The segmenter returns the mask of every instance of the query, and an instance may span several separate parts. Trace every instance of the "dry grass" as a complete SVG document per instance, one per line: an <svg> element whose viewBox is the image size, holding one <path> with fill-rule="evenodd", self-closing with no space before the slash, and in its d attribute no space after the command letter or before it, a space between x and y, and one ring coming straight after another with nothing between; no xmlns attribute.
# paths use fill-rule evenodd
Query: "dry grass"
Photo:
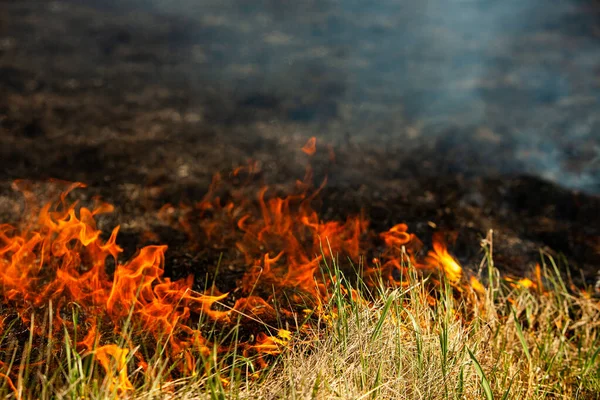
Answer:
<svg viewBox="0 0 600 400"><path fill-rule="evenodd" d="M587 399L600 397L600 364L598 359L600 314L599 302L585 296L567 293L559 280L547 274L547 283L555 286L541 293L518 287L504 293L499 282L483 294L469 293L457 302L453 288L445 287L437 306L429 306L427 286L416 278L409 289L388 291L374 304L359 302L349 304L345 315L338 317L330 330L313 332L309 350L303 342L283 355L278 369L274 369L262 384L240 394L244 397L263 398L308 398L439 399L488 398L540 399L544 398Z"/></svg>
<svg viewBox="0 0 600 400"><path fill-rule="evenodd" d="M548 257L543 258L540 281L531 287L502 279L493 265L489 244L481 279L487 282L486 287L476 290L470 285L435 284L414 272L408 287L395 289L381 287L375 294L361 282L353 286L346 281L334 263L324 266L338 284L331 288L330 302L325 304L321 323L302 328L282 355L273 358L269 369L258 374L254 373L255 361L232 353L229 363L233 368L214 363L210 374L199 374L180 381L168 382L164 379L169 368L169 360L158 350L147 375L140 379L139 371L129 370L130 378L139 384L135 392L119 393L114 387L119 378L117 365L115 376L107 377L89 357L82 357L65 341L62 353L66 358L61 371L44 371L42 367L20 368L17 379L0 382L0 395L15 398L110 398L129 397L141 399L159 398L196 399L204 398L379 399L543 399L547 398L580 399L600 398L600 302L585 292L568 286L560 276L558 266ZM37 380L47 383L33 387L29 383L37 373ZM369 301L349 293L371 293ZM20 362L26 364L33 355L25 353ZM134 365L133 354L128 354L125 363Z"/></svg>

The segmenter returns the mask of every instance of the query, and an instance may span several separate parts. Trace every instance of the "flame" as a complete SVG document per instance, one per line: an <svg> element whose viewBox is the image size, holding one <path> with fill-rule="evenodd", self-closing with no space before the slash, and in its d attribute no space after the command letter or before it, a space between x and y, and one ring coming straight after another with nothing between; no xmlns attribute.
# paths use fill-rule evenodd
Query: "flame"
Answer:
<svg viewBox="0 0 600 400"><path fill-rule="evenodd" d="M519 289L537 289L539 293L543 293L543 287L539 286L538 283L533 281L527 277L523 278L516 278L508 276L503 278L512 288ZM539 273L537 267L534 271L535 274ZM541 284L541 274L539 277L539 281ZM537 281L537 276L536 279Z"/></svg>
<svg viewBox="0 0 600 400"><path fill-rule="evenodd" d="M483 294L485 293L485 288L477 278L473 276L471 276L470 281L470 285L476 293Z"/></svg>
<svg viewBox="0 0 600 400"><path fill-rule="evenodd" d="M311 137L301 149L304 153L310 156L314 155L316 151L316 137Z"/></svg>
<svg viewBox="0 0 600 400"><path fill-rule="evenodd" d="M280 338L286 343L290 341L292 336L292 334L289 330L283 329L279 329L277 335Z"/></svg>
<svg viewBox="0 0 600 400"><path fill-rule="evenodd" d="M462 278L462 268L457 260L453 256L449 254L445 243L441 235L437 234L433 238L433 250L428 253L428 257L429 265L440 268L451 283L456 283Z"/></svg>
<svg viewBox="0 0 600 400"><path fill-rule="evenodd" d="M521 278L517 283L517 285L524 288L528 288L535 287L535 283L529 279L527 278Z"/></svg>
<svg viewBox="0 0 600 400"><path fill-rule="evenodd" d="M279 326L297 326L300 319L308 324L332 320L335 310L326 315L322 313L336 280L324 266L333 258L362 267L364 280L373 286L381 282L393 287L409 285L409 274L416 272L443 275L456 286L462 279L462 267L449 253L441 235L434 235L433 248L424 260L420 255L424 244L410 231L408 225L400 223L379 234L370 229L368 220L362 213L339 220L325 220L314 207L326 182L314 189L311 169L291 193L282 196L280 188L263 185L257 192L251 191L259 166L255 163L227 174L215 174L205 198L193 205L165 205L158 212L159 220L188 234L190 252L214 250L222 254L221 263L238 272L238 279L230 292L222 293L216 288L197 290L193 270L183 279L173 280L165 275L165 255L168 250L164 245L143 246L131 259L122 259L123 250L118 244L119 225L107 235L97 225L98 216L112 211L114 206L97 201L93 208L67 201L70 192L85 185L78 183L70 184L57 199L40 207L34 219L29 209L22 224L0 224L0 293L7 309L13 309L26 326L33 320L35 310L51 303L56 311L51 327L52 335L68 334L79 339L75 345L78 352L92 355L105 372L110 387L120 393L129 393L136 386L127 372L135 367L151 374L148 361L153 354L139 354L138 344L149 343L162 348L173 363L176 377L210 370L209 360L237 347L261 368L288 346L294 333ZM214 343L207 334L219 330L228 331L236 323L245 328L239 343ZM316 139L312 137L301 150L312 156L316 149ZM342 288L343 293L358 302L362 294L350 288ZM35 203L34 193L19 183L28 203ZM483 293L485 289L473 276L469 284L476 292ZM77 323L71 317L73 304L81 311ZM35 334L43 338L49 333L40 329ZM157 236L150 232L144 235L156 242ZM123 321L128 321L131 329L126 329Z"/></svg>
<svg viewBox="0 0 600 400"><path fill-rule="evenodd" d="M542 280L542 273L541 268L539 263L537 263L535 267L535 280L536 280L535 284L538 288L538 292L541 293L544 291L544 286Z"/></svg>
<svg viewBox="0 0 600 400"><path fill-rule="evenodd" d="M17 388L14 384L11 378L7 375L3 373L0 373L0 377L5 379L6 380L8 384L10 389L12 390L15 395L15 396L17 399L21 399L21 397Z"/></svg>
<svg viewBox="0 0 600 400"><path fill-rule="evenodd" d="M111 379L110 388L118 393L127 393L132 392L134 388L128 377L127 366L127 356L130 350L120 348L113 344L97 348L94 352L96 358L105 370L107 374Z"/></svg>
<svg viewBox="0 0 600 400"><path fill-rule="evenodd" d="M121 331L122 322L130 318L133 326L151 336L157 342L168 340L168 348L174 359L179 359L180 369L188 372L195 368L194 358L208 354L208 344L197 327L197 317L194 321L191 315L203 315L214 321L228 322L230 314L246 306L239 300L231 311L219 311L211 308L229 294L215 296L198 293L192 290L193 276L175 281L163 277L166 246L148 246L140 249L137 255L128 261L119 263L118 257L122 250L116 243L119 227L113 229L108 239L103 240L101 231L96 226L96 216L113 210L111 205L101 204L92 209L81 207L76 211L77 202L65 207L66 193L81 184L74 184L62 194L58 203L49 203L42 207L36 222L19 227L6 224L0 226L0 277L4 302L15 309L25 325L32 321L35 310L50 302L56 310L51 334L60 334L65 328L82 332L77 348L94 354L95 359L103 366L108 376L116 376L113 383L118 391L128 392L133 386L127 378L126 358L130 350L118 347L109 341L117 340L119 336L127 342L132 342L132 332ZM83 312L82 319L75 327L75 322L63 317L71 304L77 304ZM104 331L111 326L114 334L100 334L99 321L104 324ZM117 265L112 275L107 272L109 258ZM116 364L116 371L111 368L113 360Z"/></svg>
<svg viewBox="0 0 600 400"><path fill-rule="evenodd" d="M263 368L268 365L263 355L268 355L275 356L281 354L282 350L288 345L291 333L288 331L280 330L277 336L269 336L264 333L260 333L256 339L256 343L246 348L244 352L244 357L249 357L252 353L256 353L259 365Z"/></svg>

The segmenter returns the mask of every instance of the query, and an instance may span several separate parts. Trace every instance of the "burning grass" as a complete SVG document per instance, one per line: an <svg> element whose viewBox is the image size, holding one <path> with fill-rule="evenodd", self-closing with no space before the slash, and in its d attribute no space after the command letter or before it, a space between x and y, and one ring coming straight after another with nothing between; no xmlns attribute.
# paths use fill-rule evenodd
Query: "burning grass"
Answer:
<svg viewBox="0 0 600 400"><path fill-rule="evenodd" d="M57 397L78 398L215 398L500 398L597 398L600 388L599 336L600 304L585 292L569 290L559 274L554 260L545 257L540 274L544 286L502 279L493 266L491 257L486 257L485 274L491 279L486 287L463 288L460 297L449 281L433 292L428 281L413 270L408 277L409 287L391 289L388 285L372 287L361 280L353 284L345 279L335 260L323 261L323 269L336 283L329 288L329 301L323 305L319 321L293 333L280 329L277 339L261 345L262 355L247 356L241 349L232 348L226 355L218 350L218 342L243 336L242 316L229 332L221 334L207 355L202 372L172 380L173 359L161 344L153 349L129 348L122 339L118 345L97 345L86 352L77 349L72 338L65 334L61 341L49 342L45 352L35 353L33 333L19 353L4 333L2 348L13 348L12 362L4 365L7 370L1 390L6 397L41 398ZM143 372L137 365L136 353L153 352ZM131 313L123 325L122 336L135 335ZM259 358L268 355L270 364L257 371ZM123 382L137 382L135 387L123 387ZM57 369L48 369L51 360L56 361ZM369 301L358 292L373 294ZM484 241L485 250L490 250L491 241ZM36 322L32 319L30 333L35 331Z"/></svg>
<svg viewBox="0 0 600 400"><path fill-rule="evenodd" d="M427 286L427 282L415 274L410 274L410 287L402 289L381 288L374 302L353 299L337 292L336 318L326 332L314 332L314 345L311 352L300 346L282 356L279 368L258 391L263 397L362 398L412 399L417 398L528 398L596 398L600 395L599 330L600 305L585 292L569 293L553 259L544 256L544 263L540 270L542 281L530 284L516 283L501 278L490 257L486 257L484 273L490 278L487 287L463 288L463 296L458 301L456 290L447 282L434 294ZM492 247L491 234L482 244L489 255ZM431 296L437 300L432 306Z"/></svg>
<svg viewBox="0 0 600 400"><path fill-rule="evenodd" d="M266 185L251 197L245 187L224 190L224 179L218 174L205 198L193 206L166 206L158 213L165 223L188 234L190 252L212 247L221 253L214 270L225 264L240 272L232 290L222 294L217 286L199 285L191 270L187 277L174 280L164 275L166 245L143 246L131 259L123 259L118 241L119 226L105 234L96 223L101 214L112 211L112 206L98 201L88 207L69 200L69 193L83 185L70 184L57 199L38 206L32 188L22 183L15 184L25 195L27 206L20 223L0 225L1 334L0 341L0 392L16 398L81 397L207 397L420 398L502 397L589 396L600 393L598 349L598 301L585 292L562 280L555 262L545 257L530 279L501 278L493 265L491 234L483 243L486 254L479 273L464 270L448 251L441 233L434 237L432 250L425 254L423 244L401 223L382 233L373 232L364 216L349 217L344 221L323 221L313 206L321 188L312 189L312 172L309 168L303 181L297 182L293 193L282 196ZM232 172L234 180L253 177L255 164ZM312 139L302 150L309 156L317 151Z"/></svg>

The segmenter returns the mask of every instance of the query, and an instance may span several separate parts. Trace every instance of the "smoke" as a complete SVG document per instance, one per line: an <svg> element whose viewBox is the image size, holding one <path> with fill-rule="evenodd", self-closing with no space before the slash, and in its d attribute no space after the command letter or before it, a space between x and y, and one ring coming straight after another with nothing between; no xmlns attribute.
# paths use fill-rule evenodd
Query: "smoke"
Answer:
<svg viewBox="0 0 600 400"><path fill-rule="evenodd" d="M534 175L538 175L544 179L557 183L568 188L586 191L590 193L600 193L600 146L597 139L599 126L588 120L576 121L570 126L564 128L567 134L552 136L552 127L542 125L541 129L544 134L531 134L523 133L517 142L515 157L522 165L522 171Z"/></svg>
<svg viewBox="0 0 600 400"><path fill-rule="evenodd" d="M508 143L512 151L512 160L500 157L487 160L504 172L534 174L570 188L599 192L598 133L600 117L596 117L600 86L597 76L600 65L598 7L587 1L510 0L381 0L376 2L360 0L203 0L135 0L135 5L163 14L195 21L203 29L188 33L196 44L190 54L202 61L189 74L191 83L201 76L200 85L209 80L237 95L242 106L277 109L276 118L315 125L332 135L351 135L358 141L372 142L401 141L426 142L438 139L448 130L460 141L472 141L474 153L480 151L481 142L456 132L491 132L497 139L486 146ZM453 140L441 137L442 141L452 147Z"/></svg>

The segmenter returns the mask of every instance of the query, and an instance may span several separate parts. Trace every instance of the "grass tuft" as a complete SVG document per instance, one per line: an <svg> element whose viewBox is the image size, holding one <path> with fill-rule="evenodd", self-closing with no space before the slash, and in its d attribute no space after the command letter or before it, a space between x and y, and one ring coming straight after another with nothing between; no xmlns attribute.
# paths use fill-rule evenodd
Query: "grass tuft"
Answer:
<svg viewBox="0 0 600 400"><path fill-rule="evenodd" d="M72 309L74 329L66 329L61 343L55 342L50 330L45 354L34 354L31 334L23 346L18 346L9 321L0 341L2 362L7 373L0 375L0 396L11 398L115 399L125 397L143 399L157 398L190 399L214 398L369 399L493 399L598 398L600 394L600 302L586 292L570 287L560 275L561 265L543 253L537 286L526 286L501 278L493 263L491 243L484 243L486 251L480 274L487 283L483 289L443 281L435 285L409 265L408 284L403 288L369 287L361 280L351 282L342 273L337 258L323 261L321 269L331 283L327 303L321 305L317 323L303 325L301 320L291 341L287 342L288 330L281 330L288 347L278 356L270 356L268 366L260 370L259 355L245 355L234 345L228 355L217 354L219 338L235 344L242 328L238 322L229 332L214 332L214 347L207 352L203 364L190 376L168 381L173 364L162 347L169 340L157 341L157 350L120 344L130 350L105 359L100 364L101 347L83 352L77 348L77 308ZM32 317L28 330L49 329L55 316L50 303L44 318ZM144 372L135 368L136 355L144 355L148 365ZM124 337L137 328L127 319L123 324ZM54 371L48 369L51 360L62 366ZM126 386L134 381L135 389ZM24 354L15 353L21 347Z"/></svg>

